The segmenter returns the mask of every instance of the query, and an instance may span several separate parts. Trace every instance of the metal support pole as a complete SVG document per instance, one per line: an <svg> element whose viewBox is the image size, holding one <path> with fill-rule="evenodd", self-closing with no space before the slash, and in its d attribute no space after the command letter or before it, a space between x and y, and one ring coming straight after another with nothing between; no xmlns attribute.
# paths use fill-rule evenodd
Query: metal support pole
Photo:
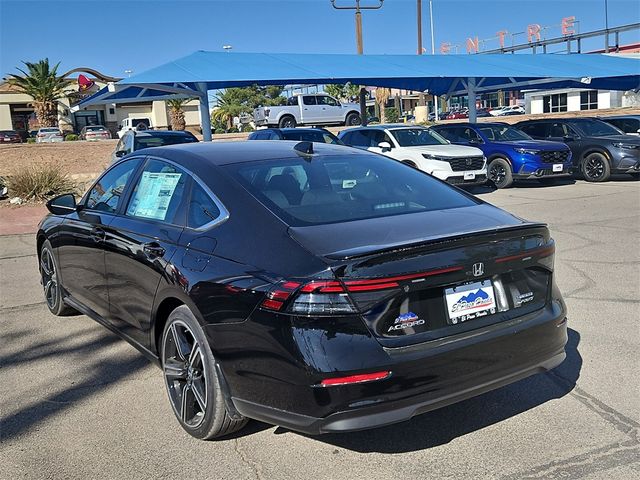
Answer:
<svg viewBox="0 0 640 480"><path fill-rule="evenodd" d="M477 120L476 99L476 93L475 89L476 85L476 78L469 78L467 84L468 101L469 115L469 122L474 124Z"/></svg>
<svg viewBox="0 0 640 480"><path fill-rule="evenodd" d="M422 0L417 0L417 54L421 56L423 52L422 39Z"/></svg>
<svg viewBox="0 0 640 480"><path fill-rule="evenodd" d="M432 55L435 55L435 49L434 30L433 17L432 0L429 0L430 23L431 43L431 51Z"/></svg>
<svg viewBox="0 0 640 480"><path fill-rule="evenodd" d="M199 109L201 126L202 130L203 140L206 141L211 141L212 139L211 122L209 106L208 91L206 83L199 83L197 86L199 93L200 91L199 100Z"/></svg>
<svg viewBox="0 0 640 480"><path fill-rule="evenodd" d="M439 101L439 97L436 95L432 95L434 102L434 112L435 114L434 119L434 123L437 123L439 120L439 104L438 106Z"/></svg>

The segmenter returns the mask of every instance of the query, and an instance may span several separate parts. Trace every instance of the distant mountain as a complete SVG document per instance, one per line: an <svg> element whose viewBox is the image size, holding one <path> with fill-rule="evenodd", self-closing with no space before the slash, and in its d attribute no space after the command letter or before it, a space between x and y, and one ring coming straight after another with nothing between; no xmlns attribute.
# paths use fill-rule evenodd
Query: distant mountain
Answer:
<svg viewBox="0 0 640 480"><path fill-rule="evenodd" d="M486 292L479 288L476 292L472 292L467 295L460 298L457 303L472 303L479 299L485 300L489 298L489 296Z"/></svg>

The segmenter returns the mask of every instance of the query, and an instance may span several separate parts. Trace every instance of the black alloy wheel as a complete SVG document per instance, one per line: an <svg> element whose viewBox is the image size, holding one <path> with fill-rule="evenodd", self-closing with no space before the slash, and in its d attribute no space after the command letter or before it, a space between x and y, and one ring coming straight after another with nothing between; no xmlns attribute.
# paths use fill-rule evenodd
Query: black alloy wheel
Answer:
<svg viewBox="0 0 640 480"><path fill-rule="evenodd" d="M347 115L345 123L346 126L357 126L362 124L361 116L357 113L352 112Z"/></svg>
<svg viewBox="0 0 640 480"><path fill-rule="evenodd" d="M40 252L39 267L44 295L46 304L51 313L57 316L64 316L76 313L74 309L66 305L63 300L62 289L59 282L58 269L50 242L47 239L43 244Z"/></svg>
<svg viewBox="0 0 640 480"><path fill-rule="evenodd" d="M279 128L295 128L297 124L295 118L289 115L282 117L278 124Z"/></svg>
<svg viewBox="0 0 640 480"><path fill-rule="evenodd" d="M582 169L585 180L589 182L603 182L608 180L610 176L610 166L608 161L602 153L591 153L584 159Z"/></svg>
<svg viewBox="0 0 640 480"><path fill-rule="evenodd" d="M492 160L488 168L488 179L499 189L506 188L512 185L513 181L511 167L507 161L501 158L497 158Z"/></svg>
<svg viewBox="0 0 640 480"><path fill-rule="evenodd" d="M167 392L174 412L182 427L195 438L209 439L229 434L243 427L248 421L241 417L232 418L227 412L216 372L214 359L204 333L188 307L182 306L174 310L169 317L162 337L161 358Z"/></svg>

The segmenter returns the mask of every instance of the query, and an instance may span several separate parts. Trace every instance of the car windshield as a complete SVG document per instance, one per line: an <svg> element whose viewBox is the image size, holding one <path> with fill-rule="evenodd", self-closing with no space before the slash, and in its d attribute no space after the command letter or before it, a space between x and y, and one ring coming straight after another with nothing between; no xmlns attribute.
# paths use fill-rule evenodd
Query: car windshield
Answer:
<svg viewBox="0 0 640 480"><path fill-rule="evenodd" d="M179 135L169 135L165 136L136 136L136 142L137 146L136 150L146 148L164 146L178 144L191 143L199 141L195 137Z"/></svg>
<svg viewBox="0 0 640 480"><path fill-rule="evenodd" d="M532 138L523 132L515 128L507 126L500 126L494 125L492 126L480 127L479 130L489 141L510 141L531 140Z"/></svg>
<svg viewBox="0 0 640 480"><path fill-rule="evenodd" d="M44 133L60 133L59 129L55 128L43 128L39 130L41 131L39 132Z"/></svg>
<svg viewBox="0 0 640 480"><path fill-rule="evenodd" d="M430 145L439 145L448 144L447 140L431 129L421 128L403 128L401 129L389 130L401 147L421 146Z"/></svg>
<svg viewBox="0 0 640 480"><path fill-rule="evenodd" d="M621 135L624 133L615 127L605 122L598 120L593 119L594 120L587 121L577 122L571 126L577 127L585 136L590 136L597 137L615 135Z"/></svg>
<svg viewBox="0 0 640 480"><path fill-rule="evenodd" d="M309 141L309 142L324 143L344 145L335 135L334 135L329 132L320 130L316 131L302 130L300 131L288 131L282 132L284 140Z"/></svg>
<svg viewBox="0 0 640 480"><path fill-rule="evenodd" d="M308 226L335 223L437 210L451 209L476 205L476 200L422 172L391 159L371 154L349 154L347 155L315 156L310 160L289 158L285 159L225 165L225 169L257 199L289 226Z"/></svg>
<svg viewBox="0 0 640 480"><path fill-rule="evenodd" d="M99 131L106 130L105 127L101 126L87 126L86 129L88 131Z"/></svg>

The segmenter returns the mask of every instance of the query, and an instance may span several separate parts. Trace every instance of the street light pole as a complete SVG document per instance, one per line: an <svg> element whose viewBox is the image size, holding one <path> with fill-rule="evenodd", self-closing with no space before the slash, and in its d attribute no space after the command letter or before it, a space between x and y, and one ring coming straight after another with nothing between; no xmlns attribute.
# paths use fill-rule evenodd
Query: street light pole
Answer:
<svg viewBox="0 0 640 480"><path fill-rule="evenodd" d="M342 6L336 5L336 0L330 0L334 9L341 10L355 10L356 41L358 54L363 54L362 22L361 10L376 10L382 8L384 0L378 0L379 4L378 5L364 6L359 5L361 0L355 0L355 6ZM366 89L361 87L359 98L362 125L367 125L366 102Z"/></svg>
<svg viewBox="0 0 640 480"><path fill-rule="evenodd" d="M609 53L609 42L608 21L608 1L604 0L605 14L605 53Z"/></svg>

